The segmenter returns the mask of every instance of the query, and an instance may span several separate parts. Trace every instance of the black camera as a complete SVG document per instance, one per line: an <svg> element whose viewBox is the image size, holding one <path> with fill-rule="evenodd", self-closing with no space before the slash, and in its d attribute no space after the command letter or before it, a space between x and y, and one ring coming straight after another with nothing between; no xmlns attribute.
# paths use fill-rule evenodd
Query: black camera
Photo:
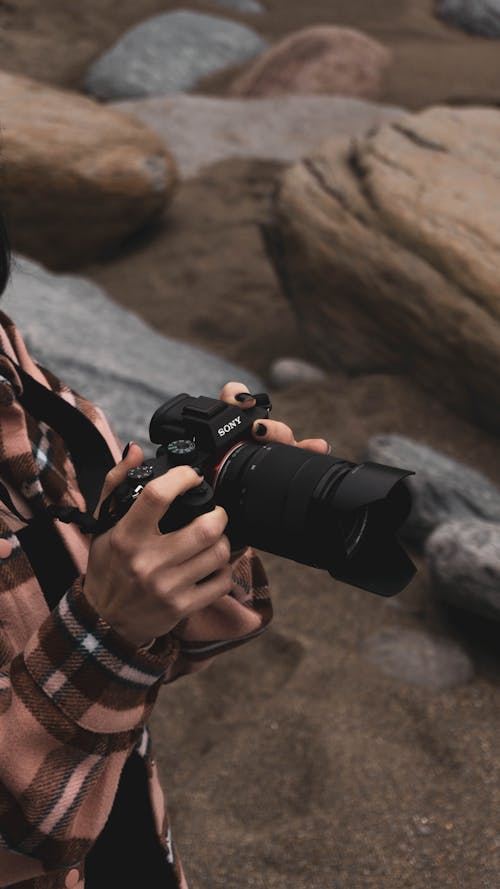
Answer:
<svg viewBox="0 0 500 889"><path fill-rule="evenodd" d="M160 445L155 456L128 472L127 478L104 504L112 521L118 521L128 510L147 483L177 465L188 464L200 469L205 477L201 483L176 499L158 524L162 534L179 529L199 515L221 505L229 515L225 531L233 550L247 545L329 572L331 576L348 584L385 596L395 595L407 585L417 570L395 536L411 509L411 496L405 480L413 471L371 462L357 464L338 458L275 442L260 444L252 439L251 429L255 420L268 418L271 406L267 393L256 395L256 407L244 410L220 400L183 393L166 401L153 415L149 428L150 442Z"/></svg>

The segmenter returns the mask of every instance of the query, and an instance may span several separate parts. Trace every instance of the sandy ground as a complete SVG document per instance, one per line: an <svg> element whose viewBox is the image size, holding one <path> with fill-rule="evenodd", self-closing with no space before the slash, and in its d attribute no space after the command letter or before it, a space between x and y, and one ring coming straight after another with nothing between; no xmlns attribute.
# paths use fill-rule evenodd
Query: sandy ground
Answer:
<svg viewBox="0 0 500 889"><path fill-rule="evenodd" d="M500 838L494 813L500 805L497 739L500 723L497 630L439 605L432 593L424 561L412 551L419 572L404 592L389 601L332 580L328 574L262 552L275 600L275 625L262 639L222 657L203 674L163 690L153 720L158 756L169 797L173 826L192 888L253 887L260 889L420 889L498 889ZM135 310L164 333L213 350L266 376L271 360L284 355L308 356L292 311L279 289L264 253L258 227L280 166L275 164L237 161L216 164L179 188L163 229L132 244L122 255L84 270L123 305ZM499 485L498 440L454 416L405 377L378 374L351 378L336 373L319 386L300 385L284 393L271 390L274 416L287 422L299 437L327 437L339 456L357 462L370 436L382 432L406 434L482 470ZM361 641L384 627L423 629L459 641L472 656L477 672L474 680L460 687L438 692L390 679L362 660Z"/></svg>
<svg viewBox="0 0 500 889"><path fill-rule="evenodd" d="M153 720L158 756L168 796L174 831L192 889L500 889L499 777L498 740L500 730L498 629L437 603L422 558L413 552L419 571L405 592L388 601L334 581L324 572L262 553L276 605L273 628L256 642L219 658L205 673L163 689ZM165 334L206 347L266 376L271 361L284 355L308 356L292 311L281 293L262 247L258 226L280 167L272 163L227 162L205 170L197 179L182 184L160 229L135 240L107 261L79 270L103 284L115 301L136 311ZM415 109L439 101L499 102L500 42L466 36L433 20L430 1L398 0L371 3L360 0L266 0L266 17L233 16L252 23L270 40L311 23L328 22L362 28L393 49L394 59L382 100ZM381 374L351 379L337 373L318 386L297 386L285 393L272 392L273 416L290 424L298 437L328 437L337 455L357 461L370 436L382 432L404 433L478 468L500 485L499 441L454 416L407 378ZM129 25L157 12L182 6L167 0L63 2L59 0L0 0L1 67L72 88L78 87L85 67ZM461 686L440 692L390 679L364 660L359 647L365 638L385 627L421 629L460 641L475 662L475 679ZM229 74L206 80L201 91L225 94ZM191 2L189 8L216 11L209 3Z"/></svg>

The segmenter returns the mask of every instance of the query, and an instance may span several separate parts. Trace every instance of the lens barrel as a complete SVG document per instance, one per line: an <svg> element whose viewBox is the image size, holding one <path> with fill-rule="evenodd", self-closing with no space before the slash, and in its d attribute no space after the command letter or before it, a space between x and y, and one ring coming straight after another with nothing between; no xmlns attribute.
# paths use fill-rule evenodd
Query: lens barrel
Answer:
<svg viewBox="0 0 500 889"><path fill-rule="evenodd" d="M411 508L411 496L404 479L411 471L369 462L358 464L275 442L264 445L242 443L231 450L219 466L212 482L217 503L224 507L230 518L225 532L234 545L238 542L314 567L327 570L333 577L380 595L389 596L400 592L415 573L415 567L395 537L395 532L403 523Z"/></svg>

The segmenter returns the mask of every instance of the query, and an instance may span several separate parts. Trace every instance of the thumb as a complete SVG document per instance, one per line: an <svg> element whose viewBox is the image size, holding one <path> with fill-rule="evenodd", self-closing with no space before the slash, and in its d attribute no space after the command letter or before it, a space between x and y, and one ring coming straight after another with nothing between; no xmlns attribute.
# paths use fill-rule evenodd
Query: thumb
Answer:
<svg viewBox="0 0 500 889"><path fill-rule="evenodd" d="M94 512L94 518L98 518L99 512L102 504L112 491L116 489L120 483L124 481L127 475L128 470L139 466L144 460L144 453L142 449L139 445L132 441L128 443L128 451L121 461L107 473L100 496L99 500ZM126 447L124 453L127 451Z"/></svg>

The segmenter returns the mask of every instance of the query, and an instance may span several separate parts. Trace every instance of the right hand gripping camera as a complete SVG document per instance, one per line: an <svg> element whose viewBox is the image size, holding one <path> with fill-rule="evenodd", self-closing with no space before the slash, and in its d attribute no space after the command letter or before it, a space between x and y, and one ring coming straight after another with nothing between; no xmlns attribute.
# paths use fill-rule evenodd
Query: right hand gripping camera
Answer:
<svg viewBox="0 0 500 889"><path fill-rule="evenodd" d="M189 464L202 470L205 481L176 498L158 525L160 532L167 533L184 526L200 514L221 505L230 517L225 531L233 550L248 545L328 572L338 580L383 596L395 595L407 585L417 570L396 538L396 533L411 509L411 496L405 480L413 471L371 462L357 464L329 455L323 455L297 447L273 442L259 444L252 439L251 428L255 420L268 418L271 407L267 393L258 394L255 408L244 410L220 400L183 393L166 401L153 415L149 428L150 440L159 446L155 457L128 472L127 478L104 504L111 522L116 522L125 514L148 482L163 474L176 465Z"/></svg>

